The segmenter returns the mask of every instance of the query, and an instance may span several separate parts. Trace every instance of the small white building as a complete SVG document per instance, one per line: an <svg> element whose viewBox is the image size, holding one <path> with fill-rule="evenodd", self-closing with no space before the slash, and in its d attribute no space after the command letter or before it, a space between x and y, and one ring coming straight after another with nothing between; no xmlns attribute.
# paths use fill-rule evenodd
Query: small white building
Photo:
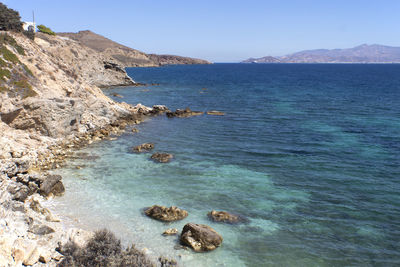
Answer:
<svg viewBox="0 0 400 267"><path fill-rule="evenodd" d="M29 31L36 32L36 23L34 22L23 22L23 28L25 31Z"/></svg>

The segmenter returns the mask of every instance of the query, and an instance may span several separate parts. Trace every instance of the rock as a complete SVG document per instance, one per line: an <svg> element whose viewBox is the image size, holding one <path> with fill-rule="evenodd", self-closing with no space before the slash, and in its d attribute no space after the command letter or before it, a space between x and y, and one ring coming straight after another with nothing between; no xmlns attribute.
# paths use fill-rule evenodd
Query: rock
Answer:
<svg viewBox="0 0 400 267"><path fill-rule="evenodd" d="M133 151L137 153L146 152L147 152L153 149L154 148L154 144L150 143L145 143L140 145L139 145L133 148Z"/></svg>
<svg viewBox="0 0 400 267"><path fill-rule="evenodd" d="M176 235L178 232L179 231L175 228L171 228L166 230L163 232L163 235Z"/></svg>
<svg viewBox="0 0 400 267"><path fill-rule="evenodd" d="M157 114L161 114L170 110L164 105L153 105L153 107L151 113L157 115Z"/></svg>
<svg viewBox="0 0 400 267"><path fill-rule="evenodd" d="M24 202L29 195L30 193L30 191L28 187L24 185L15 183L8 186L7 191L11 194L13 195L13 199L19 201Z"/></svg>
<svg viewBox="0 0 400 267"><path fill-rule="evenodd" d="M38 262L39 260L40 254L38 249L36 248L35 248L28 257L25 258L23 262L24 265L30 266Z"/></svg>
<svg viewBox="0 0 400 267"><path fill-rule="evenodd" d="M120 98L123 98L123 96L117 93L113 93L112 96Z"/></svg>
<svg viewBox="0 0 400 267"><path fill-rule="evenodd" d="M189 223L184 226L182 231L180 240L182 244L191 247L194 251L198 252L209 251L213 250L220 246L223 240L222 236L217 233L214 229L206 225L200 224Z"/></svg>
<svg viewBox="0 0 400 267"><path fill-rule="evenodd" d="M176 117L180 117L180 118L196 116L203 115L204 113L205 112L193 111L189 108L187 108L183 110L179 109L178 108L175 112L169 111L166 112L166 116L169 118Z"/></svg>
<svg viewBox="0 0 400 267"><path fill-rule="evenodd" d="M162 163L166 163L170 162L173 158L173 155L168 153L164 153L156 152L151 157L151 159L157 162Z"/></svg>
<svg viewBox="0 0 400 267"><path fill-rule="evenodd" d="M158 258L159 263L160 261L160 266L162 267L166 267L177 266L177 261L173 259L170 259L162 256Z"/></svg>
<svg viewBox="0 0 400 267"><path fill-rule="evenodd" d="M17 263L22 263L25 265L32 265L36 263L39 259L39 250L38 250L36 242L29 240L19 238L13 243L12 256L14 257L14 261Z"/></svg>
<svg viewBox="0 0 400 267"><path fill-rule="evenodd" d="M67 238L67 242L69 241L74 243L80 247L84 247L89 239L93 237L94 233L92 232L86 231L82 229L72 228L70 229L69 229L66 236Z"/></svg>
<svg viewBox="0 0 400 267"><path fill-rule="evenodd" d="M207 214L210 219L211 220L215 222L231 223L232 224L242 222L246 221L244 220L246 219L240 216L229 213L225 211L217 211L213 210Z"/></svg>
<svg viewBox="0 0 400 267"><path fill-rule="evenodd" d="M223 116L225 115L225 113L220 111L216 111L214 110L212 111L207 111L206 114L208 115Z"/></svg>
<svg viewBox="0 0 400 267"><path fill-rule="evenodd" d="M42 182L39 189L39 193L44 196L50 196L50 194L54 195L55 196L61 196L65 191L64 185L61 181L62 177L59 175L48 175Z"/></svg>
<svg viewBox="0 0 400 267"><path fill-rule="evenodd" d="M54 229L46 225L32 225L34 226L30 227L29 232L33 233L37 235L46 235L52 233L56 232L55 231Z"/></svg>
<svg viewBox="0 0 400 267"><path fill-rule="evenodd" d="M188 212L175 206L172 206L168 208L164 206L153 205L153 206L146 209L145 212L146 215L154 219L167 222L181 220L187 217L188 216Z"/></svg>
<svg viewBox="0 0 400 267"><path fill-rule="evenodd" d="M134 133L138 133L140 131L136 128L132 128L132 132Z"/></svg>

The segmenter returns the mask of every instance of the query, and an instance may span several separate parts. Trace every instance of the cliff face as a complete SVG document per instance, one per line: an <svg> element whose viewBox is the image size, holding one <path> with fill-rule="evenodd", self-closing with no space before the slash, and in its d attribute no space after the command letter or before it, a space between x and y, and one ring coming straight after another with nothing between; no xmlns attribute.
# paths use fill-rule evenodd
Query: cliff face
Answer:
<svg viewBox="0 0 400 267"><path fill-rule="evenodd" d="M124 46L100 35L89 31L80 31L77 33L58 33L58 35L72 39L83 45L91 48L110 58L110 57L119 62L124 67L149 67L173 64L210 64L210 62L204 60L172 55L163 55L149 54Z"/></svg>
<svg viewBox="0 0 400 267"><path fill-rule="evenodd" d="M135 119L139 109L123 103L117 103L104 95L98 86L109 86L119 84L132 84L133 82L116 62L97 51L61 37L40 34L32 41L21 34L0 31L0 250L0 266L35 265L39 260L49 266L55 266L63 256L55 250L59 242L63 243L73 237L65 231L57 218L47 209L42 207L39 201L45 201L39 194L47 192L46 197L63 192L64 188L57 177L35 171L37 166L44 167L56 164L75 146L83 142L89 143L93 139L103 139L111 132L118 132L125 122L120 121L126 119ZM58 188L53 192L46 190Z"/></svg>

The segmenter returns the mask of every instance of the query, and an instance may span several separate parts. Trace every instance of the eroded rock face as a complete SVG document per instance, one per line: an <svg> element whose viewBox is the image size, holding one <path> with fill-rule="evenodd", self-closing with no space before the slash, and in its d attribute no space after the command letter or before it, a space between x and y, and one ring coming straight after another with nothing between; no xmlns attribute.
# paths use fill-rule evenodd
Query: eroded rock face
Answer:
<svg viewBox="0 0 400 267"><path fill-rule="evenodd" d="M170 162L173 158L173 155L168 153L164 153L156 152L151 157L152 160L156 162L162 163L166 163Z"/></svg>
<svg viewBox="0 0 400 267"><path fill-rule="evenodd" d="M213 210L207 214L210 219L211 220L217 222L229 223L233 224L243 222L245 221L245 218L238 215L236 215L229 213L225 211L217 211Z"/></svg>
<svg viewBox="0 0 400 267"><path fill-rule="evenodd" d="M203 112L197 111L193 111L189 108L187 108L183 110L181 109L177 109L175 112L169 111L166 112L166 116L169 118L178 117L183 118L202 115L205 113Z"/></svg>
<svg viewBox="0 0 400 267"><path fill-rule="evenodd" d="M48 175L42 182L39 189L39 193L44 196L50 196L51 194L55 196L61 196L65 191L64 185L63 184L61 180L63 178L59 175Z"/></svg>
<svg viewBox="0 0 400 267"><path fill-rule="evenodd" d="M145 212L146 215L154 219L167 222L175 221L184 219L188 216L188 212L175 206L172 206L168 208L164 206L153 205L153 206L146 209Z"/></svg>
<svg viewBox="0 0 400 267"><path fill-rule="evenodd" d="M154 148L154 144L150 143L146 143L139 145L133 148L133 151L137 153L146 152L148 152Z"/></svg>
<svg viewBox="0 0 400 267"><path fill-rule="evenodd" d="M210 251L215 249L221 245L223 240L222 236L217 233L214 229L206 225L201 224L187 223L184 227L182 231L180 240L182 244L188 246L194 250L194 251L199 252Z"/></svg>

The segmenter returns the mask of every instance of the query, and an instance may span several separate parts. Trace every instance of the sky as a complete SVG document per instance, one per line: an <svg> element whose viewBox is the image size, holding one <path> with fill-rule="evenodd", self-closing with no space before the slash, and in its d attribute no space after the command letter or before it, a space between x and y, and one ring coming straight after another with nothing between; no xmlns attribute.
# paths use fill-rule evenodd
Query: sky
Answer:
<svg viewBox="0 0 400 267"><path fill-rule="evenodd" d="M348 48L363 44L381 44L400 47L400 0L236 0L201 0L197 1L185 0L22 0L7 0L1 2L18 11L24 21L32 21L32 11L34 11L36 23L48 26L56 32L76 32L82 30L90 30L122 44L148 53L171 54L207 59L213 62L237 62L250 57L279 56L303 50L325 48Z"/></svg>

